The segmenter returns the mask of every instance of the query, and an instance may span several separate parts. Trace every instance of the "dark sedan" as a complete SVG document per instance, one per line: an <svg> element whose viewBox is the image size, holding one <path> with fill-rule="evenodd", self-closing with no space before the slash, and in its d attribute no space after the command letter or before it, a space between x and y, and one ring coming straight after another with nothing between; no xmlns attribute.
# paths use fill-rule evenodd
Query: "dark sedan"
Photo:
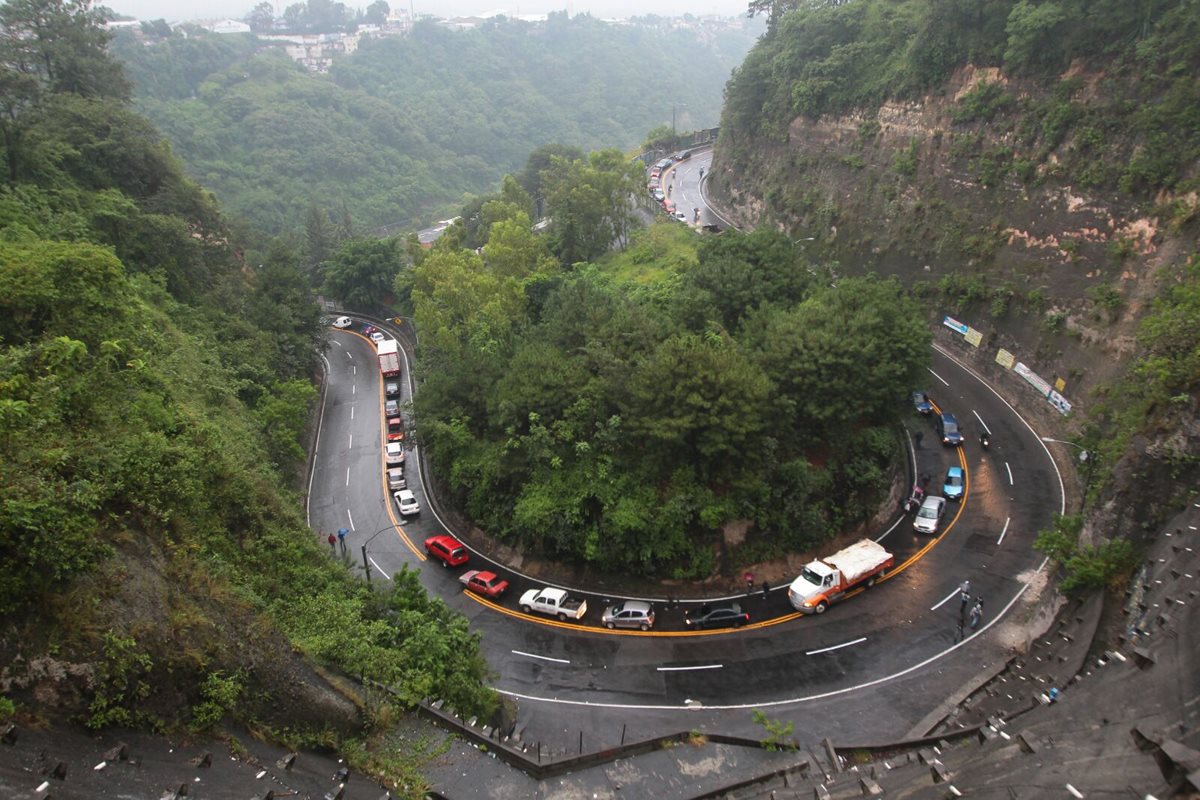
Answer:
<svg viewBox="0 0 1200 800"><path fill-rule="evenodd" d="M706 629L728 627L740 627L749 622L749 615L743 612L739 604L735 603L727 606L712 608L703 605L697 614L689 614L685 621L688 629Z"/></svg>

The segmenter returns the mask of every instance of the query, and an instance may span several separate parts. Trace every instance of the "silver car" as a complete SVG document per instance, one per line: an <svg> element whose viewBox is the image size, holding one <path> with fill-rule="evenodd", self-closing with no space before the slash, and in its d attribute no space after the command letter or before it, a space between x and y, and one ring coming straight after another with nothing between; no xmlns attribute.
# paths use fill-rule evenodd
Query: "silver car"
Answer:
<svg viewBox="0 0 1200 800"><path fill-rule="evenodd" d="M940 521L944 513L946 502L944 498L939 496L927 496L920 506L913 524L914 530L920 533L933 534L937 532Z"/></svg>
<svg viewBox="0 0 1200 800"><path fill-rule="evenodd" d="M602 618L602 623L607 629L622 628L638 628L643 631L649 630L654 624L655 615L651 604L643 601L626 601L606 608Z"/></svg>

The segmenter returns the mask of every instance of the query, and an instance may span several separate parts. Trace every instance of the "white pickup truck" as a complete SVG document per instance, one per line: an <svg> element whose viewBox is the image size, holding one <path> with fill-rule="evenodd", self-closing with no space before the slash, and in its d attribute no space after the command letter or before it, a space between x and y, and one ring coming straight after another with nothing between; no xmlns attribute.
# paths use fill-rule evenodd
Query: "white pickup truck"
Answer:
<svg viewBox="0 0 1200 800"><path fill-rule="evenodd" d="M555 616L561 621L569 619L581 620L587 611L587 600L570 597L565 590L554 588L546 588L541 590L533 589L527 591L522 595L519 606L526 615L535 611L550 616Z"/></svg>

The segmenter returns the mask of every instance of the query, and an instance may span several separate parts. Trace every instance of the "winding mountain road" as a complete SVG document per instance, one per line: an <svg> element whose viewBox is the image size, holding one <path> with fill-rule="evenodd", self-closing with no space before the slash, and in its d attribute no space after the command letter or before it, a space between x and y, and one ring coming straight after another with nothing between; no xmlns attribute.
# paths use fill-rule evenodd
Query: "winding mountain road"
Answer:
<svg viewBox="0 0 1200 800"><path fill-rule="evenodd" d="M515 605L522 590L535 583L509 570L497 568L514 586L498 604L462 592L454 571L424 558L421 544L427 536L449 531L430 500L415 452L409 455L408 480L423 506L420 516L403 522L397 515L384 484L381 382L371 341L354 332L333 331L328 356L328 381L310 494L310 524L321 532L349 526L349 559L361 570L364 542L373 580L387 580L402 567L420 568L422 584L466 615L480 634L497 690L517 701L524 736L550 742L581 730L608 742L619 727L629 724L643 736L707 725L732 732L751 731L750 708L794 720L799 738L840 735L843 741L885 741L916 733L921 720L983 669L1002 662L1008 649L994 633L1043 562L1031 546L1036 533L1063 509L1063 486L1056 465L1036 432L990 387L944 352L934 351L929 394L940 407L955 412L968 435L962 449L940 447L927 418L912 417L913 430L924 430L924 446L914 451L920 471L931 473L935 493L946 467L959 463L967 469L967 490L961 503L951 503L937 538L914 534L909 517L874 536L896 556L896 567L876 588L838 604L821 616L801 617L789 607L783 588L738 598L754 623L740 630L699 633L682 631L682 608L666 608L663 597L654 597L660 618L653 632L612 632L597 626L606 597L587 593L590 609L582 624L523 616ZM966 578L986 604L983 624L959 641L957 587ZM984 453L972 433L986 423L993 445ZM403 399L411 398L411 354L405 354ZM480 568L483 559L473 554L471 567Z"/></svg>

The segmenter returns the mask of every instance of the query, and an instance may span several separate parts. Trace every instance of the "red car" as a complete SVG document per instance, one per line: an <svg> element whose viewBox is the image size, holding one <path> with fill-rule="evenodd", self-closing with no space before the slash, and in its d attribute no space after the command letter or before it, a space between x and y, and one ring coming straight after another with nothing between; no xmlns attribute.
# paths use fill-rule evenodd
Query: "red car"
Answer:
<svg viewBox="0 0 1200 800"><path fill-rule="evenodd" d="M467 590L492 599L498 598L508 590L509 586L508 582L489 571L479 571L471 570L461 575L459 579L464 585Z"/></svg>
<svg viewBox="0 0 1200 800"><path fill-rule="evenodd" d="M387 442L396 442L403 441L405 437L403 419L400 417L392 417L387 419Z"/></svg>
<svg viewBox="0 0 1200 800"><path fill-rule="evenodd" d="M445 567L451 567L458 566L467 562L470 554L462 543L448 535L440 535L425 539L424 548L429 557L439 559Z"/></svg>

